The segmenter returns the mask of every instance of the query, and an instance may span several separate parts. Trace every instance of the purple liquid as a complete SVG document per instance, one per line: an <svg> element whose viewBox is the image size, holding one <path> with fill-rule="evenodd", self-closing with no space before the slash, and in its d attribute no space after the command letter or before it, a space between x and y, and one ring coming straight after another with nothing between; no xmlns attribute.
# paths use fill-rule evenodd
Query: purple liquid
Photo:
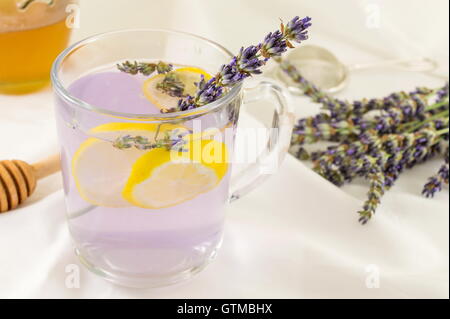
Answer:
<svg viewBox="0 0 450 319"><path fill-rule="evenodd" d="M218 186L206 193L175 206L161 209L146 209L132 206L119 208L95 206L82 199L76 187L71 168L73 155L84 141L89 138L85 131L104 123L126 121L75 108L58 99L57 108L58 129L61 141L64 185L68 215L68 222L70 231L81 259L89 268L110 280L124 285L140 287L169 284L183 279L203 268L214 255L221 241L224 220L225 206L228 200L228 192L230 169ZM143 78L112 71L87 75L74 82L69 89L72 95L95 106L114 111L130 113L159 113L158 109L149 102L142 93ZM214 123L216 127L224 127L228 120L226 116L206 115L201 120L210 126ZM232 141L227 141L228 149L232 149ZM103 176L92 176L92 182ZM188 126L193 123L183 123Z"/></svg>
<svg viewBox="0 0 450 319"><path fill-rule="evenodd" d="M139 114L150 114L160 112L157 108L145 98L142 89L142 83L144 78L138 75L134 76L124 73L123 72L106 72L90 74L73 83L70 87L69 91L75 96L88 103L95 106L112 111Z"/></svg>

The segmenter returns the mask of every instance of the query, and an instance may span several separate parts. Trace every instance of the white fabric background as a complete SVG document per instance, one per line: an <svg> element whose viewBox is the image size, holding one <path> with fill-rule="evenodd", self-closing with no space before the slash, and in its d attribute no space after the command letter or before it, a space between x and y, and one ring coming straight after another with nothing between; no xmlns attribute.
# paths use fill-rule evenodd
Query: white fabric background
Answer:
<svg viewBox="0 0 450 319"><path fill-rule="evenodd" d="M264 298L449 298L449 197L447 188L432 201L419 195L426 178L438 169L440 161L433 161L406 173L385 197L375 219L364 227L358 225L356 213L365 197L367 186L363 181L339 189L325 181L289 155L280 172L257 190L229 207L224 244L216 261L191 281L176 286L150 290L137 290L118 287L104 281L81 267L81 288L69 289L65 284L67 265L80 265L74 254L65 221L63 195L59 174L41 181L36 192L24 206L14 212L0 215L0 298L50 298ZM327 47L346 63L369 62L380 59L424 55L434 58L441 64L440 73L448 76L448 0L435 0L431 2L398 0L308 1L231 0L225 1L190 0L127 1L123 0L81 0L81 28L75 31L73 41L98 32L130 27L153 27L179 29L208 37L235 51L241 46L258 42L264 34L278 26L278 18L288 19L295 15L310 15L314 20L310 42ZM25 96L0 96L0 159L16 158L34 162L56 151L56 142L51 89ZM374 71L353 73L349 87L339 96L349 98L380 96L401 89L409 90L418 85L440 86L443 81L428 75L383 69ZM366 288L367 268L375 264L380 273L380 288ZM318 107L296 97L294 106L298 115L313 114ZM367 12L380 7L380 27L373 29L367 28Z"/></svg>

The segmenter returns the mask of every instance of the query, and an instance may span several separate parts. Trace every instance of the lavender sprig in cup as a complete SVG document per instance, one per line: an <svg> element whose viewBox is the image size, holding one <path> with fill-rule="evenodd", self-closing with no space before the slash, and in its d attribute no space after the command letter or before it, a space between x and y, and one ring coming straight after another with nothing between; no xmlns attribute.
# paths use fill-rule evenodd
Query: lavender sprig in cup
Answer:
<svg viewBox="0 0 450 319"><path fill-rule="evenodd" d="M188 96L180 100L176 109L166 110L166 112L183 111L193 109L205 105L214 101L221 97L224 93L226 88L230 88L248 77L262 73L261 68L272 58L279 57L289 48L293 48L292 42L300 43L308 38L308 29L311 25L311 18L307 17L300 19L297 15L285 25L282 22L280 29L269 33L262 42L256 45L252 45L246 48L242 47L237 55L228 64L224 64L216 75L208 81L199 85L199 89L194 97Z"/></svg>
<svg viewBox="0 0 450 319"><path fill-rule="evenodd" d="M178 103L177 107L162 110L163 113L191 110L215 101L225 94L228 89L247 78L253 75L257 75L262 73L261 69L270 59L279 57L290 48L294 47L291 42L300 43L308 38L308 29L311 25L311 17L306 17L301 19L297 16L285 24L281 23L280 30L268 33L261 43L244 48L243 46L237 55L227 64L222 65L218 73L206 82L203 76L197 85L197 93L193 96L190 95L184 96L179 92L183 89L174 78L170 79L162 89L174 96L180 96L181 98ZM134 75L140 73L147 76L156 71L159 73L166 73L170 77L171 65L167 65L161 62L157 64L141 62L131 62L127 61L117 66L120 71ZM172 84L177 86L172 88Z"/></svg>
<svg viewBox="0 0 450 319"><path fill-rule="evenodd" d="M222 65L217 74L208 81L202 76L200 81L196 83L197 89L195 96L184 95L184 85L172 71L174 66L161 61L157 63L137 62L126 61L117 65L119 71L133 75L140 74L149 76L156 72L160 74L165 74L164 80L156 87L167 95L180 97L177 107L162 110L163 113L167 113L194 109L215 101L224 95L233 86L251 76L261 74L261 68L272 58L278 58L289 48L294 48L292 42L300 43L308 38L308 29L311 25L311 18L307 17L300 19L297 15L285 25L281 22L280 29L268 34L261 43L246 48L242 47L237 55L233 57L229 63ZM160 140L154 141L149 141L139 136L121 136L114 143L115 148L124 149L134 147L140 149L150 149L160 147L165 147L174 143L178 146L179 142L176 138L173 142L170 135Z"/></svg>

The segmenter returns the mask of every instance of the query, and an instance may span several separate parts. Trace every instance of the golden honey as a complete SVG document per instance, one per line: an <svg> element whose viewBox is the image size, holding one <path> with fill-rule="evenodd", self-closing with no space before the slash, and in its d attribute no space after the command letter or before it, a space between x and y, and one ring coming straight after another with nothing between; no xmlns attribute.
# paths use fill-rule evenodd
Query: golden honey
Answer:
<svg viewBox="0 0 450 319"><path fill-rule="evenodd" d="M63 5L64 0L51 6L44 3L33 3L26 12L21 12L15 7L7 6L6 1L15 6L16 2L11 0L0 0L0 23L0 93L15 94L29 93L45 86L49 83L49 75L52 63L60 52L67 46L71 30L66 26L66 15Z"/></svg>

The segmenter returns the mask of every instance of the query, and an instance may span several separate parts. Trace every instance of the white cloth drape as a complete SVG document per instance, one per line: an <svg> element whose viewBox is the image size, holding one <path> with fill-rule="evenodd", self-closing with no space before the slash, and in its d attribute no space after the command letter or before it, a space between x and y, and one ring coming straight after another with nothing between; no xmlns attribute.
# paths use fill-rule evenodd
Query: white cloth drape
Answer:
<svg viewBox="0 0 450 319"><path fill-rule="evenodd" d="M40 182L35 195L20 209L0 216L0 297L125 298L337 298L401 298L430 297L449 298L449 197L447 188L432 200L423 198L420 193L426 178L437 170L441 161L432 161L404 174L393 189L387 193L375 219L364 227L358 225L356 213L365 197L367 185L363 180L339 189L324 180L289 155L281 170L259 189L229 207L224 244L215 262L191 281L173 287L151 290L134 290L111 285L84 269L74 255L65 221L63 193L59 174ZM151 27L178 29L203 35L235 51L241 46L258 42L267 32L276 28L280 18L287 20L294 15L310 15L314 20L310 42L330 48L345 63L369 62L381 59L424 55L439 61L441 74L448 74L448 1L406 1L356 0L352 1L240 0L218 1L195 0L133 1L81 0L81 26L74 34L74 41L95 33L122 28ZM57 151L51 89L25 96L0 96L0 159L15 158L33 162ZM353 73L349 87L339 96L350 98L381 96L396 90L408 90L420 85L439 86L443 81L432 76L388 69ZM67 288L67 272L73 264L81 267L79 288ZM299 116L315 113L318 108L301 98L294 98L296 112Z"/></svg>

